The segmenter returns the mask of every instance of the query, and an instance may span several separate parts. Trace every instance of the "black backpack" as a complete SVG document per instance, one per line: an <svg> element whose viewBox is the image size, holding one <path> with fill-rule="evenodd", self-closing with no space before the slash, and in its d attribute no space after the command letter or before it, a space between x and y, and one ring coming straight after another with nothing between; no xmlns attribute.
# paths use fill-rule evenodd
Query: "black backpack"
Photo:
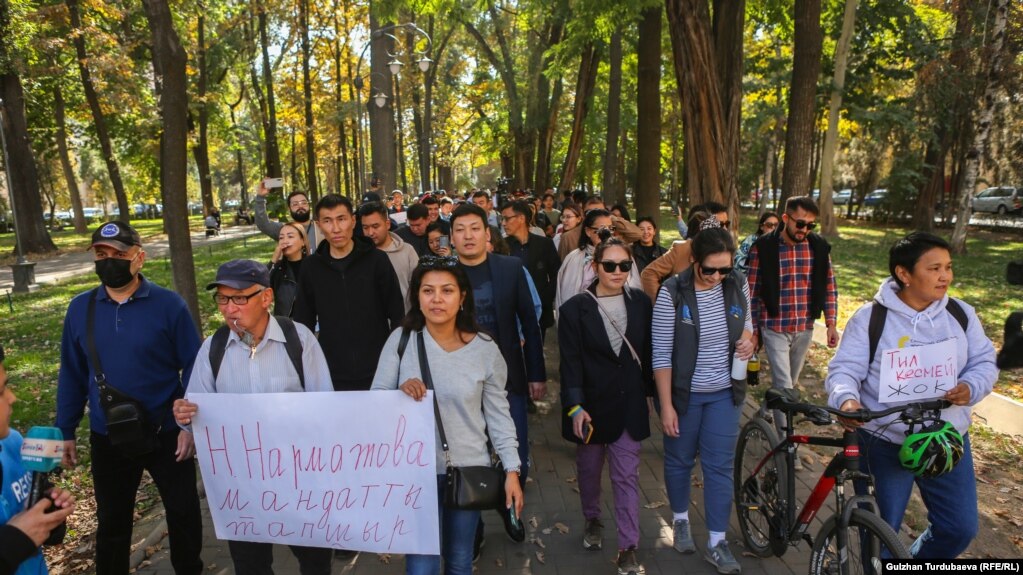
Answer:
<svg viewBox="0 0 1023 575"><path fill-rule="evenodd" d="M285 336L285 345L287 353L298 376L301 386L305 390L304 371L302 359L303 347L293 320L283 316L274 316L281 328ZM223 325L213 335L209 352L209 356L213 377L215 383L222 363L229 334L229 326Z"/></svg>
<svg viewBox="0 0 1023 575"><path fill-rule="evenodd" d="M868 364L872 362L877 350L882 333L885 325L888 309L884 306L879 304L875 301L872 306L868 329L869 345L869 349ZM947 303L946 309L958 322L965 333L968 327L968 317L959 302L949 296Z"/></svg>

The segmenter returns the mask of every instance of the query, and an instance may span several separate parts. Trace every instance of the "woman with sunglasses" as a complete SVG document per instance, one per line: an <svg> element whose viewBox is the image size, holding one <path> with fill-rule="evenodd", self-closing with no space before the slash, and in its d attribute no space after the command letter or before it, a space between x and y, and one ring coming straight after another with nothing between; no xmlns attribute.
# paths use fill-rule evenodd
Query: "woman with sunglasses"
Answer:
<svg viewBox="0 0 1023 575"><path fill-rule="evenodd" d="M594 208L587 211L582 223L583 229L578 248L569 253L564 259L558 273L557 291L554 304L556 315L561 305L577 294L582 293L596 278L596 271L592 264L595 246L611 237L615 232L611 214L607 210ZM628 275L628 285L637 289L641 288L638 272L630 258L627 269L623 269Z"/></svg>
<svg viewBox="0 0 1023 575"><path fill-rule="evenodd" d="M630 247L613 237L596 247L592 263L597 278L585 291L569 299L562 308L558 329L561 363L562 436L577 444L576 457L578 485L586 524L582 545L587 549L601 549L602 543L601 503L600 497L602 469L606 457L614 496L618 547L618 575L636 574L642 570L636 555L639 536L639 493L638 478L641 441L650 436L647 397L651 391L648 326L652 316L652 302L641 290L626 286L633 258Z"/></svg>
<svg viewBox="0 0 1023 575"><path fill-rule="evenodd" d="M582 219L582 214L579 208L575 204L570 204L563 207L560 218L561 223L558 227L557 231L553 239L556 249L559 245L562 234L571 230L577 227Z"/></svg>
<svg viewBox="0 0 1023 575"><path fill-rule="evenodd" d="M417 338L422 336L441 419L449 445L448 455L454 466L489 466L488 435L506 473L505 485L506 505L521 517L523 495L519 480L520 461L515 429L505 391L507 368L498 345L476 325L474 301L468 276L455 257L444 258L428 255L422 258L411 276L409 289L410 309L401 328L393 332L384 346L371 390L400 390L416 401L423 401L427 390L421 374ZM436 452L441 542L441 556L406 555L406 573L410 575L440 574L442 556L445 575L472 575L473 543L480 512L450 509L444 506L443 486L446 482L446 457L438 434ZM400 354L399 345L403 331L411 332L406 347Z"/></svg>
<svg viewBox="0 0 1023 575"><path fill-rule="evenodd" d="M294 222L290 222L283 225L279 232L279 240L269 264L271 285L274 295L274 315L291 317L295 299L298 293L298 280L302 262L307 254L306 232L303 225Z"/></svg>
<svg viewBox="0 0 1023 575"><path fill-rule="evenodd" d="M777 213L768 211L760 216L757 231L744 239L741 243L735 257L735 267L739 269L744 275L748 273L748 260L749 252L755 242L762 236L775 230L781 221Z"/></svg>
<svg viewBox="0 0 1023 575"><path fill-rule="evenodd" d="M683 554L697 551L691 534L688 512L692 473L698 452L704 479L704 510L710 536L703 555L722 573L741 573L741 568L724 539L732 509L734 449L739 429L739 420L746 389L745 376L740 380L731 379L732 356L745 360L754 353L748 284L745 277L733 268L734 240L714 217L700 224L701 229L692 242L691 267L666 281L661 288L654 306L652 326L652 363L664 435L665 481L673 516L673 547Z"/></svg>

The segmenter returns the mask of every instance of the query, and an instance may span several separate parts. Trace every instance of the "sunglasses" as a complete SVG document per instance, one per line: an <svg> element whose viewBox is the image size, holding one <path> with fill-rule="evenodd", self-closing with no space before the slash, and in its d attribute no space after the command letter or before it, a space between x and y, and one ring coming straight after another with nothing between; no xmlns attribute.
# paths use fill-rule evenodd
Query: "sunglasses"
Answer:
<svg viewBox="0 0 1023 575"><path fill-rule="evenodd" d="M700 268L703 275L708 276L714 275L716 273L722 276L727 276L732 272L733 268L732 266L713 268L715 267L708 267L700 264Z"/></svg>
<svg viewBox="0 0 1023 575"><path fill-rule="evenodd" d="M778 226L778 222L765 222L762 226L763 228L768 229L774 229Z"/></svg>
<svg viewBox="0 0 1023 575"><path fill-rule="evenodd" d="M816 222L808 222L804 220L795 220L795 222L797 229L807 229L809 232L816 228L817 224Z"/></svg>
<svg viewBox="0 0 1023 575"><path fill-rule="evenodd" d="M607 260L599 262L599 263L605 273L613 273L617 268L623 272L630 272L633 266L633 261L629 260L625 260L617 262Z"/></svg>
<svg viewBox="0 0 1023 575"><path fill-rule="evenodd" d="M454 256L448 256L446 257L440 256L427 255L420 258L419 261L418 266L426 270L435 270L453 268L459 264L458 258Z"/></svg>
<svg viewBox="0 0 1023 575"><path fill-rule="evenodd" d="M247 304L249 300L263 292L265 288L259 290L250 294L245 294L228 296L223 294L217 293L213 294L213 298L216 304L223 306L228 304L228 302L234 303L235 305L242 306Z"/></svg>

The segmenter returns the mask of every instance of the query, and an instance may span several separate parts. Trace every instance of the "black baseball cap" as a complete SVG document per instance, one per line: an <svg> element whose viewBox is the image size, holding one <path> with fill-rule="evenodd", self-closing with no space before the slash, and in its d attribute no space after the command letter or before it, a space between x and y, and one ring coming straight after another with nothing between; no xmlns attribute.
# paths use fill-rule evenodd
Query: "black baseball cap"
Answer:
<svg viewBox="0 0 1023 575"><path fill-rule="evenodd" d="M363 194L361 201L363 204L371 202L380 202L381 198L379 194L375 192L367 192Z"/></svg>
<svg viewBox="0 0 1023 575"><path fill-rule="evenodd" d="M218 268L215 281L208 284L205 289L211 290L219 286L228 287L234 289L245 289L254 285L259 285L263 287L270 287L270 276L266 265L252 260L237 259L226 262Z"/></svg>
<svg viewBox="0 0 1023 575"><path fill-rule="evenodd" d="M120 221L111 221L103 224L93 232L92 237L91 249L101 245L112 247L121 251L127 251L133 246L142 246L140 236L136 230L128 224Z"/></svg>

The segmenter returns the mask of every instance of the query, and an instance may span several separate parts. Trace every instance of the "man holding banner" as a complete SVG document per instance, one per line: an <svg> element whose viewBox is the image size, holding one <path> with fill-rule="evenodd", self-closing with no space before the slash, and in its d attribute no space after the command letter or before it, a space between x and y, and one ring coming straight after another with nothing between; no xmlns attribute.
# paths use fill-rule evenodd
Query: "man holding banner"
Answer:
<svg viewBox="0 0 1023 575"><path fill-rule="evenodd" d="M251 260L232 260L219 267L215 281L206 286L208 290L215 290L213 297L227 325L205 340L196 357L188 389L189 396L199 393L272 393L314 391L334 392L325 358L315 337L309 329L285 317L270 316L269 309L274 300L267 266ZM273 552L271 543L231 540L229 549L237 573L261 575L272 575ZM291 545L291 549L299 562L301 575L330 575L333 554L332 549ZM189 425L198 410L198 406L187 399L177 399L173 407L175 418L179 425Z"/></svg>
<svg viewBox="0 0 1023 575"><path fill-rule="evenodd" d="M966 550L978 530L976 480L968 433L973 406L989 394L998 375L994 350L973 307L947 295L953 276L949 244L930 233L914 232L896 243L890 250L889 265L891 276L883 282L873 302L864 305L849 320L840 346L829 365L826 383L830 406L850 412L865 408L876 411L898 404L942 398L954 404L941 412L941 420L914 431L893 417L862 424L860 443L866 447L861 465L875 477L877 505L881 516L897 533L915 483L927 508L930 525L909 549L916 559L954 558ZM842 423L852 428L861 424L844 418Z"/></svg>

